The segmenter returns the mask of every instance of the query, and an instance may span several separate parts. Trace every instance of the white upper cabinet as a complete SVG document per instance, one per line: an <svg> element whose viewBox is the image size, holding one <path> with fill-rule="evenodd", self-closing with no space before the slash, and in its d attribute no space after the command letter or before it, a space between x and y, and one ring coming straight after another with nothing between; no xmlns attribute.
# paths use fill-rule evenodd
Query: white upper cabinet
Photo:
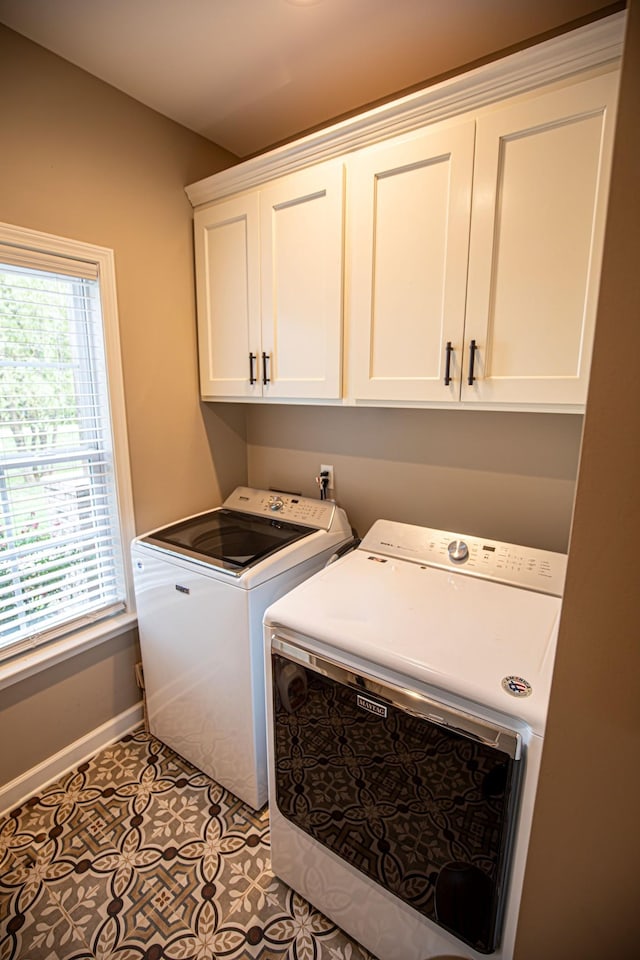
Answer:
<svg viewBox="0 0 640 960"><path fill-rule="evenodd" d="M520 101L457 125L437 124L422 136L370 149L354 156L348 163L348 229L351 276L348 314L351 352L349 395L358 400L577 405L585 404L594 327L611 158L616 78L609 74Z"/></svg>
<svg viewBox="0 0 640 960"><path fill-rule="evenodd" d="M474 122L453 125L441 124L418 137L366 150L350 159L347 166L350 269L349 305L351 372L349 392L355 399L456 401L459 397L459 362L464 326L474 140Z"/></svg>
<svg viewBox="0 0 640 960"><path fill-rule="evenodd" d="M194 217L200 387L202 396L248 397L257 394L258 351L261 340L260 325L260 257L259 202L256 194L218 203L215 207L196 211Z"/></svg>
<svg viewBox="0 0 640 960"><path fill-rule="evenodd" d="M194 217L201 393L204 398L265 398L336 399L341 396L344 175L342 163L326 163L283 177L260 189L197 211Z"/></svg>
<svg viewBox="0 0 640 960"><path fill-rule="evenodd" d="M484 115L477 123L463 373L461 398L465 401L511 403L584 404L586 398L600 271L613 137L616 78L609 73Z"/></svg>
<svg viewBox="0 0 640 960"><path fill-rule="evenodd" d="M283 178L260 192L262 287L262 342L261 361L266 364L268 381L264 386L263 395L281 398L340 398L342 388L342 318L344 187L344 172L342 164L328 164Z"/></svg>
<svg viewBox="0 0 640 960"><path fill-rule="evenodd" d="M186 188L194 208L201 392L204 399L247 399L581 411L586 401L598 295L625 15L619 13L381 106L231 167Z"/></svg>

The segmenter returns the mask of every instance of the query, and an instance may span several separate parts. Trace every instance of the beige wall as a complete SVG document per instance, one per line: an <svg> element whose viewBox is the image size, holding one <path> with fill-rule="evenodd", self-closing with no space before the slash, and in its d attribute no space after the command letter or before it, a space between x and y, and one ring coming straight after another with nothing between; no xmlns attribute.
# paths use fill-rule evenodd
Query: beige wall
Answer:
<svg viewBox="0 0 640 960"><path fill-rule="evenodd" d="M198 401L192 238L192 211L183 186L231 163L230 155L0 25L0 221L113 248L115 259L135 512L138 531L218 503L234 485L246 479L244 413L231 407L203 411ZM140 695L134 681L133 664L139 657L136 630L85 654L70 659L11 688L0 690L0 786L137 703Z"/></svg>
<svg viewBox="0 0 640 960"><path fill-rule="evenodd" d="M336 497L362 536L378 517L562 551L567 549L583 418L575 415L423 410L257 406L248 408L248 481L255 486L282 488L317 497L315 481L321 463L334 465Z"/></svg>
<svg viewBox="0 0 640 960"><path fill-rule="evenodd" d="M136 631L124 634L0 691L0 728L1 732L0 788L76 741L126 711L139 700L139 692L133 682L135 664L139 658Z"/></svg>
<svg viewBox="0 0 640 960"><path fill-rule="evenodd" d="M112 248L115 252L121 338L137 530L142 530L219 501L222 494L215 459L198 402L191 208L183 185L231 164L234 157L11 31L0 26L1 149L0 154L0 220ZM208 420L213 442L220 430L228 459L234 460L239 476L244 475L243 417L221 409Z"/></svg>
<svg viewBox="0 0 640 960"><path fill-rule="evenodd" d="M640 788L640 632L638 626L638 544L640 540L640 402L635 359L640 356L640 129L637 122L640 97L640 2L632 1L625 49L613 171L594 356L578 482L567 579L544 756L526 878L516 957L520 960L604 960L627 960L639 956L638 911L640 848L639 804Z"/></svg>

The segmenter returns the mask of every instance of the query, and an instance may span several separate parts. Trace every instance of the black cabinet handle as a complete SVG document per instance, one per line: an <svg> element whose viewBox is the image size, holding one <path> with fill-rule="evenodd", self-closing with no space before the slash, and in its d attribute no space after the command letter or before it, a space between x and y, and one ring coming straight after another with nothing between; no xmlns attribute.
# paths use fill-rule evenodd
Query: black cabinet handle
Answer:
<svg viewBox="0 0 640 960"><path fill-rule="evenodd" d="M267 385L270 381L270 379L267 375L267 364L270 360L270 355L264 352L262 353L263 369L263 385Z"/></svg>
<svg viewBox="0 0 640 960"><path fill-rule="evenodd" d="M254 373L254 362L257 358L257 355L250 352L249 357L249 368L250 372L249 381L250 385L256 384L257 379Z"/></svg>
<svg viewBox="0 0 640 960"><path fill-rule="evenodd" d="M451 357L453 350L451 340L446 343L445 353L446 357L445 364L444 385L447 386L451 383L450 368L451 370Z"/></svg>
<svg viewBox="0 0 640 960"><path fill-rule="evenodd" d="M474 374L474 367L476 348L476 339L471 339L469 346L469 365L468 378L467 382L469 386L473 385L475 379Z"/></svg>

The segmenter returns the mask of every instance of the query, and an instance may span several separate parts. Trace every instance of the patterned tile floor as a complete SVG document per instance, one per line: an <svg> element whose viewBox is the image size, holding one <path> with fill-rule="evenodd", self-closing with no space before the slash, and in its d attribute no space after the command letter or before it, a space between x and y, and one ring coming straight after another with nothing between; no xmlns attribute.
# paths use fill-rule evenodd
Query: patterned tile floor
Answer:
<svg viewBox="0 0 640 960"><path fill-rule="evenodd" d="M0 960L191 960L371 960L375 959L270 872L268 809L256 813L154 738L140 731L110 746L0 820Z"/></svg>

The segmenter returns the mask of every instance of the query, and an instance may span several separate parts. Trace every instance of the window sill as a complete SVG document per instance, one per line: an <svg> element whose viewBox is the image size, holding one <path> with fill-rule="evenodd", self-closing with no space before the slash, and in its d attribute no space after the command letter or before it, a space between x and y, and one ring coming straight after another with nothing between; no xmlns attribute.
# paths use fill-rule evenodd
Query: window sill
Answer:
<svg viewBox="0 0 640 960"><path fill-rule="evenodd" d="M125 612L59 639L21 655L0 665L0 690L10 686L126 632L137 625L136 613Z"/></svg>

